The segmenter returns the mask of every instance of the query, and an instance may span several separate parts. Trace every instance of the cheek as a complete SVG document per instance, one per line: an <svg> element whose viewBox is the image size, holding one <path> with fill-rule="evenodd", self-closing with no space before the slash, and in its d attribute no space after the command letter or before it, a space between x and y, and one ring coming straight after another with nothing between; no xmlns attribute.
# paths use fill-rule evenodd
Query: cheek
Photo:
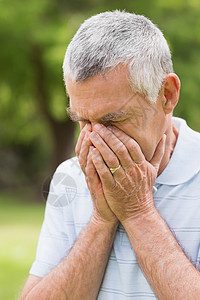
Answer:
<svg viewBox="0 0 200 300"><path fill-rule="evenodd" d="M155 149L155 141L154 136L150 133L142 133L136 140L138 144L139 144L142 151L147 161L151 160L152 157Z"/></svg>
<svg viewBox="0 0 200 300"><path fill-rule="evenodd" d="M144 138L143 151L147 160L150 161L152 158L159 143L163 135L166 131L166 127L167 129L165 122L160 119L156 124L155 126L151 126L153 127L146 130Z"/></svg>
<svg viewBox="0 0 200 300"><path fill-rule="evenodd" d="M139 136L135 138L135 139L139 145L141 149L141 150L145 157L147 161L150 161L152 158L156 148L157 144L157 140L155 135L151 132L144 132Z"/></svg>

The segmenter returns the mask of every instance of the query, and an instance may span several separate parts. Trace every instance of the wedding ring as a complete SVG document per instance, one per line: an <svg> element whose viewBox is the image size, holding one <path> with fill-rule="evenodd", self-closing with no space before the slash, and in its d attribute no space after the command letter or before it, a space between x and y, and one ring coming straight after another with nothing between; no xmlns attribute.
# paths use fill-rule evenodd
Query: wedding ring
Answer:
<svg viewBox="0 0 200 300"><path fill-rule="evenodd" d="M113 174L122 166L119 165L118 167L114 168L109 168L111 173Z"/></svg>

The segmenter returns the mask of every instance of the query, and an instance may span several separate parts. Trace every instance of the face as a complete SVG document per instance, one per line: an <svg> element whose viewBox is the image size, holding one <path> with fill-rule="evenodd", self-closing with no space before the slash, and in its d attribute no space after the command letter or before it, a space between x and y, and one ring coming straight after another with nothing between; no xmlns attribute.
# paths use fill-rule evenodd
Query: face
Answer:
<svg viewBox="0 0 200 300"><path fill-rule="evenodd" d="M96 123L101 123L107 126L116 126L134 139L140 145L141 149L147 160L151 159L156 148L161 138L167 129L167 122L162 103L162 97L159 96L156 103L152 103L138 93L134 93L130 86L127 68L119 66L102 76L95 76L83 82L73 83L71 79L67 77L66 86L70 99L70 104L69 113L72 119L79 122L81 129L89 122L92 126Z"/></svg>

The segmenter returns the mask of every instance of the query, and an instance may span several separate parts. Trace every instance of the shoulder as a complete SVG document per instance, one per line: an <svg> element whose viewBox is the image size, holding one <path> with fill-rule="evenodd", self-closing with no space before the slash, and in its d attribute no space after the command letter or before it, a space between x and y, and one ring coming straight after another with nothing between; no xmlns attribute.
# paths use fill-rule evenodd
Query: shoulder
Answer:
<svg viewBox="0 0 200 300"><path fill-rule="evenodd" d="M57 168L53 176L53 180L57 182L58 181L59 183L62 179L63 182L69 181L68 182L75 180L77 182L85 182L85 177L83 172L82 171L77 157L73 157L61 163Z"/></svg>
<svg viewBox="0 0 200 300"><path fill-rule="evenodd" d="M66 173L69 172L76 173L80 173L78 174L82 173L79 163L78 159L75 155L75 157L73 157L64 161L57 167L56 172L62 172Z"/></svg>
<svg viewBox="0 0 200 300"><path fill-rule="evenodd" d="M73 158L67 160L61 163L57 168L52 178L48 198L48 203L55 206L59 206L64 207L70 203L75 199L78 194L83 193L82 191L88 190L87 189L87 187L84 174L81 169L78 161L77 157L73 157Z"/></svg>

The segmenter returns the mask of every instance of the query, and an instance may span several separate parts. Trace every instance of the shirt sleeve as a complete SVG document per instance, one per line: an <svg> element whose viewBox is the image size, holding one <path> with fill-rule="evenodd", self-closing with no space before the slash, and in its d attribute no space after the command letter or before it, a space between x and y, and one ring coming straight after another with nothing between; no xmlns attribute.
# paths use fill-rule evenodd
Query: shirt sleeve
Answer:
<svg viewBox="0 0 200 300"><path fill-rule="evenodd" d="M67 215L70 215L70 210L71 208L70 201L73 189L73 182L70 182L71 188L66 191L66 185L63 184L63 182L70 179L69 175L60 170L59 166L53 177L51 183L45 210L45 215L39 238L37 247L36 256L34 263L33 263L29 273L36 276L43 277L45 276L63 260L69 252L72 245L69 239L67 228L67 222L65 222L66 214L66 210L68 210Z"/></svg>

